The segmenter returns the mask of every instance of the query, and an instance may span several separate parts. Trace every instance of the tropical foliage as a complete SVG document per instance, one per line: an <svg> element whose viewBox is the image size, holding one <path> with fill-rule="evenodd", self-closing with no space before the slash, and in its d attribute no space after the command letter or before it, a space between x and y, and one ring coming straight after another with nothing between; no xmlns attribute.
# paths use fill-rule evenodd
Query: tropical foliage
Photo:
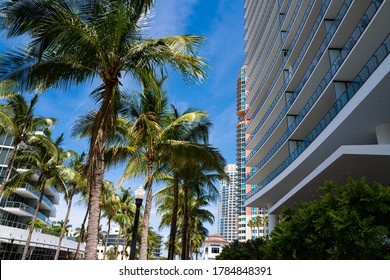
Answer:
<svg viewBox="0 0 390 280"><path fill-rule="evenodd" d="M390 259L390 188L375 182L368 184L365 179L355 180L350 177L344 185L338 185L330 180L318 189L321 194L320 200L300 203L296 208L287 208L282 211L279 220L271 234L269 239L260 238L254 247L252 242L240 243L236 241L223 249L218 259L277 259L281 260L292 259L320 260L371 259Z"/></svg>
<svg viewBox="0 0 390 280"><path fill-rule="evenodd" d="M282 213L283 221L276 225L271 235L271 240L268 245L269 257L275 259L390 259L390 253L390 188L385 187L378 183L368 184L365 179L355 180L349 178L346 184L338 185L330 180L318 189L322 193L320 201L302 203L292 216L290 210Z"/></svg>
<svg viewBox="0 0 390 280"><path fill-rule="evenodd" d="M256 238L252 240L248 240L245 242L240 242L236 239L227 246L223 247L222 252L215 258L218 260L259 260L266 259L266 251L265 247L268 242L262 237Z"/></svg>

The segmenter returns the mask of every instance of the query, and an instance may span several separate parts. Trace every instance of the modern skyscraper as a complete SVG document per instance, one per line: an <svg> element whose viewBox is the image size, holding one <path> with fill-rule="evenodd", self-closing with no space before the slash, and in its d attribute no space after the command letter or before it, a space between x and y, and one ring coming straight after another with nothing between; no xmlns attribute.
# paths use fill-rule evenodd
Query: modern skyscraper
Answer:
<svg viewBox="0 0 390 280"><path fill-rule="evenodd" d="M0 198L0 259L20 259L29 233L28 227L28 223L33 217L40 193L34 189L38 176L33 176L30 182L23 183L8 196L4 195ZM55 254L59 238L41 228L36 227L32 237L28 259L53 259ZM53 186L45 189L41 205L38 214L38 219L47 227L52 227L52 222L50 218L56 217L56 207L54 206L59 204L60 198L58 192ZM10 152L13 148L13 138L9 135L0 135L0 183L2 182L9 158ZM66 236L62 241L60 259L67 259L76 251L77 245L76 241ZM81 253L84 254L84 244L81 247ZM14 170L13 172L23 172L23 169Z"/></svg>
<svg viewBox="0 0 390 280"><path fill-rule="evenodd" d="M237 239L237 215L236 200L237 178L237 164L229 164L225 167L225 171L229 178L229 181L223 179L220 183L220 199L218 205L218 234L222 235L225 240L230 241Z"/></svg>
<svg viewBox="0 0 390 280"><path fill-rule="evenodd" d="M236 188L237 196L236 202L237 216L237 239L240 241L245 241L252 238L252 237L262 235L263 233L252 232L258 230L248 227L248 221L255 218L255 216L263 214L260 209L253 207L245 207L245 197L246 193L251 191L252 187L253 186L245 183L246 172L251 170L245 166L245 159L248 154L245 148L245 143L247 138L246 131L246 127L249 121L250 120L245 118L245 108L246 92L245 87L247 79L246 72L247 66L245 65L241 67L238 76L236 90L237 101L236 102L236 111L238 118L238 122L236 126L236 146L237 178L237 190Z"/></svg>
<svg viewBox="0 0 390 280"><path fill-rule="evenodd" d="M329 178L343 184L349 175L357 179L364 175L370 181L374 180L386 184L390 184L390 173L388 169L390 162L390 95L387 91L390 87L390 18L390 0L342 0L338 1L324 0L245 0L246 73L248 77L246 88L247 93L245 119L250 119L245 132L250 135L246 142L246 150L250 152L246 159L246 166L251 169L246 178L246 184L257 186L246 195L246 206L265 207L269 209L269 229L273 228L277 216L282 208L292 206L299 200L312 200L316 195L316 188Z"/></svg>

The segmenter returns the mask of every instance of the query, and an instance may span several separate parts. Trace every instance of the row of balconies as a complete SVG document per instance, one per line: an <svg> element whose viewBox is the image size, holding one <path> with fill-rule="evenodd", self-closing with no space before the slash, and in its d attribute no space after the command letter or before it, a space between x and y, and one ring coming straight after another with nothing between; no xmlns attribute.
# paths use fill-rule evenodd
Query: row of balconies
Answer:
<svg viewBox="0 0 390 280"><path fill-rule="evenodd" d="M40 195L40 192L35 190L32 185L31 185L27 183L22 183L20 187L16 189L15 190L14 192L24 197L34 198L34 199L38 200ZM56 214L56 210L57 211L52 201L45 195L42 197L42 201L41 208L45 210L49 210L50 212L50 216L55 218ZM57 193L58 194L56 190L55 193ZM54 199L54 197L51 198Z"/></svg>
<svg viewBox="0 0 390 280"><path fill-rule="evenodd" d="M277 74L275 65L280 65L284 60L275 54L280 54L283 49L283 45L288 37L289 36L280 36L280 34L291 34L295 27L292 23L298 24L297 21L291 20L291 18L299 17L298 13L301 5L306 5L309 1L299 1L292 6L292 1L289 1L286 10L286 14L278 21L278 13L274 13L272 23L268 24L268 32L265 38L257 44L257 49L253 58L249 59L250 55L247 56L246 62L249 63L248 70L248 75L249 79L245 89L252 93L247 96L246 103L249 104L247 111L249 111L251 107L256 105L257 99L260 95L262 88L269 88L269 83ZM288 26L284 27L283 23L288 23Z"/></svg>

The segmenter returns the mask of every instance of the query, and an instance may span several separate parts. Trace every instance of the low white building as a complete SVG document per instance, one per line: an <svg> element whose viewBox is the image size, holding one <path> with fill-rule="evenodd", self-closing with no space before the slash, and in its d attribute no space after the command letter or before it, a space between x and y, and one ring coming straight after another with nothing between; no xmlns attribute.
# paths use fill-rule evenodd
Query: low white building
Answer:
<svg viewBox="0 0 390 280"><path fill-rule="evenodd" d="M222 235L216 234L210 234L206 240L205 239L202 257L203 260L215 260L217 256L221 253L222 249L229 244L229 241L225 240Z"/></svg>

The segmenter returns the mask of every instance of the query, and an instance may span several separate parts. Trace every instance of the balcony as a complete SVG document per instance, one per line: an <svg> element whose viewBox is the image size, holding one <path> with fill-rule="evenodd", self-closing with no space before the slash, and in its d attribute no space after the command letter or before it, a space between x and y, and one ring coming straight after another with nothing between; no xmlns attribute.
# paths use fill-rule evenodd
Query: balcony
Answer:
<svg viewBox="0 0 390 280"><path fill-rule="evenodd" d="M18 216L33 217L35 210L35 209L21 202L15 202L9 201L7 202L6 202L4 207L3 210L16 215ZM38 218L49 226L53 225L52 224L49 218L42 214L43 213L38 212Z"/></svg>

